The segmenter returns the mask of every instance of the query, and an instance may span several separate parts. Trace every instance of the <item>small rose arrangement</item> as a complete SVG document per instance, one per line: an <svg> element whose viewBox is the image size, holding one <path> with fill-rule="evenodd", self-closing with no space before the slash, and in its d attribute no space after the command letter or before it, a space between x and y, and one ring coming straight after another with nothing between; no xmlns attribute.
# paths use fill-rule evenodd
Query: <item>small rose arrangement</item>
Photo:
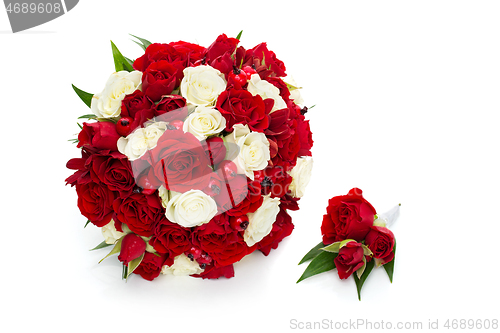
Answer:
<svg viewBox="0 0 500 333"><path fill-rule="evenodd" d="M123 263L123 278L135 273L147 280L153 280L161 274L187 275L209 279L234 277L233 264L257 250L267 256L294 228L289 210L296 210L310 178L312 167L311 151L313 140L299 88L287 74L284 64L264 42L248 50L239 45L241 34L234 38L221 34L208 48L183 41L162 44L135 37L145 53L133 61L123 56L115 44L111 43L115 67L101 92L90 94L74 86L74 90L92 112L79 118L88 120L80 124L79 136L73 140L81 150L81 157L68 160L67 167L75 172L65 182L76 188L80 213L92 224L101 229L104 241L93 250L114 246L107 257L118 253L118 260Z"/></svg>
<svg viewBox="0 0 500 333"><path fill-rule="evenodd" d="M388 228L399 216L399 205L384 214L378 215L374 207L364 198L360 189L354 188L345 195L333 197L329 201L326 213L323 217L321 228L323 240L306 254L298 265L311 260L311 261L297 283L317 274L331 270L336 268L340 279L346 279L353 275L357 288L358 296L361 300L361 289L366 279L375 267L384 267L392 284L393 277L396 243L394 235Z"/></svg>

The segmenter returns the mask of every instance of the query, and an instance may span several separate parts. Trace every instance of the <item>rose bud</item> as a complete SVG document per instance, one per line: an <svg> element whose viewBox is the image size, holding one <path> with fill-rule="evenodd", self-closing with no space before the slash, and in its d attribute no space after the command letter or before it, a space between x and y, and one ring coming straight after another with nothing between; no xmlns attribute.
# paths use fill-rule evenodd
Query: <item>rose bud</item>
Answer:
<svg viewBox="0 0 500 333"><path fill-rule="evenodd" d="M117 142L120 137L116 130L116 127L114 123L110 122L102 121L104 122L96 122L88 123L84 122L83 127L81 131L78 136L79 142L77 146L79 148L86 145L99 150L109 150L118 151Z"/></svg>
<svg viewBox="0 0 500 333"><path fill-rule="evenodd" d="M371 230L367 235L365 241L366 246L371 250L375 259L377 266L383 265L393 260L394 256L393 248L394 250L395 241L394 234L388 229L384 227L376 226L372 226Z"/></svg>
<svg viewBox="0 0 500 333"><path fill-rule="evenodd" d="M122 241L120 253L117 259L122 262L125 266L131 261L141 256L145 252L146 248L146 242L139 236L135 234L132 233L125 235Z"/></svg>
<svg viewBox="0 0 500 333"><path fill-rule="evenodd" d="M219 169L218 167L217 171L223 180L228 181L234 178L237 174L237 168L236 164L231 161L227 160L223 160L219 165Z"/></svg>
<svg viewBox="0 0 500 333"><path fill-rule="evenodd" d="M334 260L337 270L340 279L346 279L350 276L356 271L364 265L363 256L364 258L364 251L361 244L354 241L350 241L340 248L338 255Z"/></svg>
<svg viewBox="0 0 500 333"><path fill-rule="evenodd" d="M231 228L238 231L242 231L246 230L249 224L249 220L247 215L244 215L240 216L231 216L229 220Z"/></svg>

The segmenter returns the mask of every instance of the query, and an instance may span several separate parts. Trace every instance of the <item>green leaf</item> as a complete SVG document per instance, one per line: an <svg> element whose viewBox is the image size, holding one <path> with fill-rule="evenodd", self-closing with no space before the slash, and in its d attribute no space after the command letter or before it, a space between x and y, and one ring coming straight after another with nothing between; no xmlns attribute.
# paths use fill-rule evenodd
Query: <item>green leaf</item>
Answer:
<svg viewBox="0 0 500 333"><path fill-rule="evenodd" d="M114 62L116 71L122 71L124 70L129 72L134 71L132 67L118 49L115 44L111 41L111 44Z"/></svg>
<svg viewBox="0 0 500 333"><path fill-rule="evenodd" d="M94 114L85 114L87 115L83 115L77 118L78 119L95 119L98 117Z"/></svg>
<svg viewBox="0 0 500 333"><path fill-rule="evenodd" d="M104 248L109 246L113 244L109 244L104 241L102 242L94 248L88 251L91 251Z"/></svg>
<svg viewBox="0 0 500 333"><path fill-rule="evenodd" d="M133 66L133 63L134 61L126 57L123 58L130 64L130 66L134 67Z"/></svg>
<svg viewBox="0 0 500 333"><path fill-rule="evenodd" d="M361 290L362 287L366 279L374 267L374 260L372 260L366 264L365 269L362 275L358 278L357 274L353 274L354 279L356 284L358 296L358 299L361 300L360 294Z"/></svg>
<svg viewBox="0 0 500 333"><path fill-rule="evenodd" d="M302 275L296 283L298 283L305 279L318 274L334 269L335 267L334 259L338 256L336 253L322 251L322 252L315 257L310 263Z"/></svg>
<svg viewBox="0 0 500 333"><path fill-rule="evenodd" d="M389 277L391 284L393 281L394 266L395 256L394 259L384 265L383 266ZM396 240L393 248L394 256L396 253Z"/></svg>
<svg viewBox="0 0 500 333"><path fill-rule="evenodd" d="M112 255L120 252L121 250L121 244L124 237L122 237L116 242L113 248L109 254L99 261L99 263L103 261L105 259Z"/></svg>
<svg viewBox="0 0 500 333"><path fill-rule="evenodd" d="M241 30L237 36L236 39L240 40L243 32L243 30Z"/></svg>
<svg viewBox="0 0 500 333"><path fill-rule="evenodd" d="M82 131L83 128L81 124L77 122L77 124Z"/></svg>
<svg viewBox="0 0 500 333"><path fill-rule="evenodd" d="M93 96L93 95L78 88L74 85L72 84L73 89L76 93L81 99L89 108L91 107L91 103Z"/></svg>
<svg viewBox="0 0 500 333"><path fill-rule="evenodd" d="M372 252L366 245L362 244L361 245L364 252L364 254L363 252L364 256L372 256L373 254Z"/></svg>
<svg viewBox="0 0 500 333"><path fill-rule="evenodd" d="M130 34L133 37L139 40L140 42L140 43L134 40L133 41L140 46L144 50L146 50L147 47L152 44L151 42L145 39L138 37L134 35Z"/></svg>
<svg viewBox="0 0 500 333"><path fill-rule="evenodd" d="M302 259L299 263L299 265L312 259L313 259L321 253L323 251L319 250L325 245L321 242L318 244L309 251Z"/></svg>
<svg viewBox="0 0 500 333"><path fill-rule="evenodd" d="M92 221L88 220L87 219L86 225L85 223L84 228L86 228L86 226Z"/></svg>
<svg viewBox="0 0 500 333"><path fill-rule="evenodd" d="M329 252L338 253L340 249L341 242L335 242L323 248L321 248L321 250Z"/></svg>
<svg viewBox="0 0 500 333"><path fill-rule="evenodd" d="M144 252L141 256L129 262L128 265L126 275L126 279L132 274L135 269L139 266L143 259L145 255L145 253Z"/></svg>
<svg viewBox="0 0 500 333"><path fill-rule="evenodd" d="M362 258L363 262L363 266L361 267L355 272L358 278L360 278L364 272L366 268L367 260L366 262L366 258L364 255Z"/></svg>

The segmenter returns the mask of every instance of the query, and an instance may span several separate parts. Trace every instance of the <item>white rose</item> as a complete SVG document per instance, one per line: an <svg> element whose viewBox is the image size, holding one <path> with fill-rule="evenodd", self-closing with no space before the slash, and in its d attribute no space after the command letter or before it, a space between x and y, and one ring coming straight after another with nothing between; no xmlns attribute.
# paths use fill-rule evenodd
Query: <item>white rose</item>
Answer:
<svg viewBox="0 0 500 333"><path fill-rule="evenodd" d="M280 198L271 198L269 193L269 195L265 196L262 205L253 213L247 214L249 219L249 224L244 234L244 240L249 247L250 247L259 242L271 232L273 223L276 221L276 217L280 210L279 206L280 202Z"/></svg>
<svg viewBox="0 0 500 333"><path fill-rule="evenodd" d="M191 190L184 193L180 193L171 191L171 197L166 208L166 216L171 222L176 223L186 228L198 226L209 222L217 213L217 206L215 200L200 190Z"/></svg>
<svg viewBox="0 0 500 333"><path fill-rule="evenodd" d="M185 98L187 102L199 106L209 106L214 104L218 97L226 88L226 82L222 73L218 70L210 66L204 65L194 67L188 67L183 70L184 76L181 82L180 89L181 95Z"/></svg>
<svg viewBox="0 0 500 333"><path fill-rule="evenodd" d="M167 122L160 121L158 122L154 122L148 123L144 129L144 135L146 139L148 147L148 149L152 149L155 148L159 139L164 133L166 130Z"/></svg>
<svg viewBox="0 0 500 333"><path fill-rule="evenodd" d="M158 194L159 196L163 207L166 208L169 200L170 198L169 190L168 190L163 186L161 185L158 189Z"/></svg>
<svg viewBox="0 0 500 333"><path fill-rule="evenodd" d="M198 106L193 113L188 116L184 122L183 128L184 132L189 132L193 134L197 139L201 141L212 135L219 133L225 128L226 124L226 120L217 109L203 106Z"/></svg>
<svg viewBox="0 0 500 333"><path fill-rule="evenodd" d="M313 164L313 159L309 157L298 157L296 165L289 173L292 178L292 182L289 186L289 190L292 192L292 197L300 198L305 194L305 189L309 183L311 175Z"/></svg>
<svg viewBox="0 0 500 333"><path fill-rule="evenodd" d="M104 238L106 244L113 244L119 239L125 235L125 233L116 230L115 225L115 223L112 219L110 222L101 228L101 231Z"/></svg>
<svg viewBox="0 0 500 333"><path fill-rule="evenodd" d="M254 180L254 171L262 170L266 168L270 159L270 145L266 136L262 133L256 132L252 132L249 130L247 125L237 124L233 125L233 131L234 132L224 138L225 142L235 143L239 148L239 153L237 157L234 161L238 168L238 173L243 173L250 179Z"/></svg>
<svg viewBox="0 0 500 333"><path fill-rule="evenodd" d="M142 75L142 72L138 71L129 72L125 71L120 71L112 74L111 75L106 83L106 85L102 92L94 95L91 101L91 110L98 118L107 118L118 117L121 112L121 103L125 96L132 93L140 87Z"/></svg>
<svg viewBox="0 0 500 333"><path fill-rule="evenodd" d="M287 108L286 103L280 95L280 91L277 87L266 81L261 79L258 74L253 74L248 82L247 90L254 96L259 95L263 98L261 99L266 99L270 98L274 100L274 104L271 112L282 109Z"/></svg>
<svg viewBox="0 0 500 333"><path fill-rule="evenodd" d="M158 139L165 133L167 122L153 122L148 124L147 124L145 128L138 128L128 135L126 138L120 137L117 142L118 151L127 156L130 161L133 161L143 156L147 150L156 147Z"/></svg>
<svg viewBox="0 0 500 333"><path fill-rule="evenodd" d="M123 154L127 156L130 161L133 161L143 156L146 152L148 148L148 144L146 136L143 128L139 128L130 133L126 138L120 137L117 142L118 151Z"/></svg>
<svg viewBox="0 0 500 333"><path fill-rule="evenodd" d="M301 95L300 91L301 87L299 87L294 79L290 76L286 76L281 79L286 83L288 88L290 92L290 99L292 99L295 103L299 105L303 105L304 101Z"/></svg>
<svg viewBox="0 0 500 333"><path fill-rule="evenodd" d="M202 273L204 270L200 268L200 267L196 260L192 260L188 258L184 253L174 258L174 263L170 266L164 265L162 268L161 273L166 274L171 274L177 276L185 276Z"/></svg>

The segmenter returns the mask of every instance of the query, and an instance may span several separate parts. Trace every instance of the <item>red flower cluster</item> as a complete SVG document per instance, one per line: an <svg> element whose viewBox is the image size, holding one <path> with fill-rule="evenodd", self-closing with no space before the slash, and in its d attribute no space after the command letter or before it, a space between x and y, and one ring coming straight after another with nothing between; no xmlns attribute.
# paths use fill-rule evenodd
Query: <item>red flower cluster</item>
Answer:
<svg viewBox="0 0 500 333"><path fill-rule="evenodd" d="M392 261L394 257L394 251L395 239L393 234L388 228L380 226L374 225L376 210L370 203L363 198L361 189L356 188L352 188L347 195L333 197L329 200L329 204L327 208L327 214L324 215L321 229L323 236L323 244L326 245L347 240L353 240L341 247L334 261L340 278L345 279L363 266L365 262L374 258L382 265ZM363 244L373 253L369 255L364 254Z"/></svg>
<svg viewBox="0 0 500 333"><path fill-rule="evenodd" d="M297 105L291 97L291 91L296 88L285 84L286 69L284 64L264 42L248 50L238 45L240 40L221 34L208 48L182 41L165 44L144 43L145 53L133 62L133 69L142 75L138 87L121 98L118 116L106 118L90 117L97 121L84 122L77 142L83 156L69 160L66 167L76 171L65 181L76 188L80 212L95 226L113 228L124 235L114 245L121 247L118 259L129 267L136 261L141 261L133 271L149 281L155 279L164 267L175 267L176 258L185 254L200 270L191 276L211 279L234 276L233 264L258 249L266 256L293 230L292 219L286 210L298 210L298 198L293 197L289 188L293 180L289 173L296 164L299 157L311 156L313 141L309 124L304 115L308 108ZM225 123L217 133L208 135L201 140L187 129L188 118L197 107L182 92L181 86L187 69L206 65L219 72L226 85L209 107L219 114ZM166 216L173 196L190 192L197 191L215 202L217 213L208 220L193 227L186 227ZM265 167L253 171L253 178L244 172L236 160L241 148L237 143L229 143L226 139L233 131L235 125L247 127L249 131L265 137L269 144L269 158ZM251 221L248 214L254 213L262 206L265 196L279 200L279 210L270 232L255 244L247 245L245 238L246 229ZM248 89L250 80L255 74L260 80L277 88L284 107L276 110L274 98L266 98ZM327 239L346 234L349 228L333 227ZM158 126L154 129L161 132L153 141L147 127L151 122ZM129 151L125 146L142 129L143 134ZM377 235L370 238L378 248L383 248ZM159 192L167 190L167 199ZM125 59L115 57L115 64Z"/></svg>

